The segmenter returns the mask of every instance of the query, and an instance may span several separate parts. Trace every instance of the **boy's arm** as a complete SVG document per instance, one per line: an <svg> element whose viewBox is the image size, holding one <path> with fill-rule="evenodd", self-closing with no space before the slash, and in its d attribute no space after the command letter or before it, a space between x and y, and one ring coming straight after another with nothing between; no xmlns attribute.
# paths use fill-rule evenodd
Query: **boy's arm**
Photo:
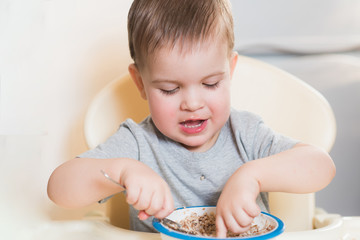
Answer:
<svg viewBox="0 0 360 240"><path fill-rule="evenodd" d="M217 206L217 217L216 221L217 227L217 237L224 237L228 229L234 232L241 232L248 229L253 218L260 213L260 209L256 204L256 198L259 192L276 192L305 193L316 192L328 185L335 175L335 166L330 156L324 151L314 146L303 144L297 144L293 148L277 154L260 159L251 161L241 166L228 180L219 199Z"/></svg>
<svg viewBox="0 0 360 240"><path fill-rule="evenodd" d="M126 161L120 161L117 159L100 159L76 158L64 163L55 169L49 179L48 186L48 195L50 199L60 206L68 208L73 208L86 206L113 194L125 190L118 186L112 183L103 176L100 171L101 169L108 173L113 178L119 181L120 179L120 170L125 167Z"/></svg>
<svg viewBox="0 0 360 240"><path fill-rule="evenodd" d="M336 171L334 163L328 153L316 147L302 143L296 145L291 149L271 156L246 163L241 171L245 171L258 182L261 192L277 192L300 193L309 193L318 191L327 186L331 181L335 175Z"/></svg>
<svg viewBox="0 0 360 240"><path fill-rule="evenodd" d="M150 168L137 160L125 158L121 159L98 159L77 158L68 161L56 168L50 177L48 184L48 197L57 204L63 207L72 208L87 206L113 194L123 191L124 189L105 178L101 172L102 169L111 177L116 180L122 185L126 187L127 193L126 201L136 209L145 211L149 215L153 215L158 218L162 218L173 212L173 202L170 190L166 182L156 173Z"/></svg>

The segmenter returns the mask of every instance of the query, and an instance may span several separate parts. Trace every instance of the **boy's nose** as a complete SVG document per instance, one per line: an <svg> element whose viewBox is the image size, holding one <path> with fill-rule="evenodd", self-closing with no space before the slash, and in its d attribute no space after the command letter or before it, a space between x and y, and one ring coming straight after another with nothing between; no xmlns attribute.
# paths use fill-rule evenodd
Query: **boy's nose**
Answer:
<svg viewBox="0 0 360 240"><path fill-rule="evenodd" d="M181 104L181 110L188 111L195 111L202 108L204 105L204 101L202 97L201 98L201 94L195 91L185 93Z"/></svg>

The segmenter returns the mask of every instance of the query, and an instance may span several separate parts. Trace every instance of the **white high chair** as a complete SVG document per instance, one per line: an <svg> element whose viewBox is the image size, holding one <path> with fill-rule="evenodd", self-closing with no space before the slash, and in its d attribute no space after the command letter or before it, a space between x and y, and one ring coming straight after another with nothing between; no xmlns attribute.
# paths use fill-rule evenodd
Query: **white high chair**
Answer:
<svg viewBox="0 0 360 240"><path fill-rule="evenodd" d="M307 143L314 144L330 152L335 139L336 131L335 119L331 108L325 98L317 91L299 79L275 67L251 58L240 56L232 80L232 106L237 109L250 111L260 115L268 125L276 131ZM85 137L89 148L94 148L112 134L126 118L132 118L138 122L145 118L149 113L146 101L142 100L135 85L127 74L111 82L100 91L90 104L84 123ZM315 209L315 199L314 194L298 194L270 193L270 208L272 213L284 221L286 225L286 231L300 231L312 229ZM107 211L111 224L123 228L129 228L127 211L128 207L122 195L117 195L107 203Z"/></svg>

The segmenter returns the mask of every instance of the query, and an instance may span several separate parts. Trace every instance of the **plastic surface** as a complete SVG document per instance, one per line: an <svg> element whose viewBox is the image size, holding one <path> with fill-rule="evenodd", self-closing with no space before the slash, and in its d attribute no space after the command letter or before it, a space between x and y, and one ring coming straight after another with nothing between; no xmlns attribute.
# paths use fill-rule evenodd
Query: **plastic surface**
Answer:
<svg viewBox="0 0 360 240"><path fill-rule="evenodd" d="M85 117L84 126L85 139L89 148L94 148L100 143L104 141L116 131L120 124L122 122L128 118L132 118L134 121L139 122L145 118L149 113L147 102L141 98L139 93L129 74L124 74L124 75L114 80L104 87L95 97L90 104Z"/></svg>
<svg viewBox="0 0 360 240"><path fill-rule="evenodd" d="M37 240L92 240L92 239L113 240L125 239L130 240L164 240L167 238L162 238L160 234L156 233L144 233L131 231L116 227L105 221L99 220L82 220L78 221L73 221L47 222L32 228L19 228L16 234L10 236L6 239ZM332 240L360 240L360 217L342 217L338 215L324 214L322 217L323 224L319 229L297 232L285 232L272 239L281 240L317 240L321 239Z"/></svg>
<svg viewBox="0 0 360 240"><path fill-rule="evenodd" d="M252 58L244 57L239 57L237 66L233 75L231 90L232 98L232 104L236 109L247 110L259 114L264 120L267 125L279 132L305 142L313 144L330 151L335 140L336 132L336 124L333 112L327 100L315 89L298 78L280 69L268 64Z"/></svg>
<svg viewBox="0 0 360 240"><path fill-rule="evenodd" d="M281 133L308 143L316 145L330 152L336 136L336 123L331 107L323 96L317 91L299 79L275 67L255 59L239 56L238 63L233 75L231 90L232 98L232 106L237 109L246 110L256 113L263 117L265 123L275 130ZM90 104L85 120L84 127L86 140L90 148L97 146L113 133L126 118L132 118L138 122L145 118L149 113L146 101L142 99L135 85L127 74L110 83L102 89ZM283 220L287 227L287 231L311 230L315 205L314 200L314 194L296 194L270 193L270 205L271 213ZM128 218L125 210L127 204L123 201L110 200L108 204L110 217L112 224L123 227ZM114 206L122 208L121 214L114 210Z"/></svg>

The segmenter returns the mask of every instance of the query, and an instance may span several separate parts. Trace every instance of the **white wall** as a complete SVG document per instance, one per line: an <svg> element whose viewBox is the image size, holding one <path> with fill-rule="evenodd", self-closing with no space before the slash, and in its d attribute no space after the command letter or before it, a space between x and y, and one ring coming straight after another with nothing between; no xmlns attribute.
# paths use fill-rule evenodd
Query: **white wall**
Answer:
<svg viewBox="0 0 360 240"><path fill-rule="evenodd" d="M41 131L47 132L42 145L42 159L17 159L16 167L12 163L13 169L1 169L1 172L10 171L19 176L33 172L43 171L42 186L43 201L47 204L50 216L55 219L80 217L88 209L83 209L75 211L61 209L50 203L46 196L46 179L55 167L87 149L83 136L82 123L87 106L94 95L100 89L108 82L127 71L127 66L131 62L128 49L126 24L128 11L132 0L106 0L102 1L88 0L0 0L0 135L9 134L31 134ZM27 169L20 168L28 161L35 161ZM2 166L11 166L5 162L12 160L1 157ZM5 147L6 139L6 135L2 143ZM14 186L23 183L13 182ZM33 180L28 179L28 185ZM1 178L1 182L7 181Z"/></svg>
<svg viewBox="0 0 360 240"><path fill-rule="evenodd" d="M319 52L331 49L344 50L354 46L359 47L360 37L360 0L301 0L297 1L279 0L231 0L233 6L233 10L235 23L235 49L242 50L261 51L270 47L279 48L285 50L308 52Z"/></svg>

